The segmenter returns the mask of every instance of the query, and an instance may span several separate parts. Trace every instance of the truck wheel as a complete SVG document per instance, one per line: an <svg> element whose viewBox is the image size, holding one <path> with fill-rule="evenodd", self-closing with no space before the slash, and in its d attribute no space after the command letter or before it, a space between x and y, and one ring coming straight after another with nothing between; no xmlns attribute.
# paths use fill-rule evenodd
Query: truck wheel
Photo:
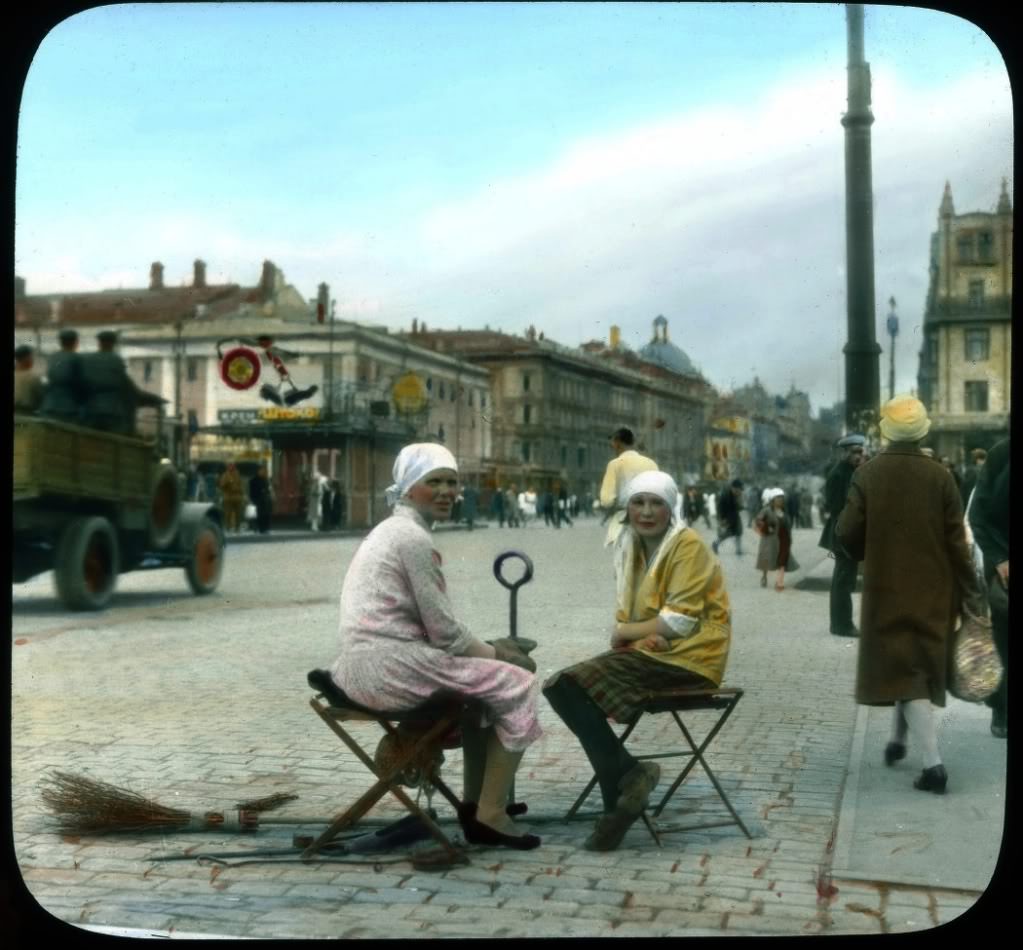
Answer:
<svg viewBox="0 0 1023 950"><path fill-rule="evenodd" d="M55 564L55 582L58 595L67 608L75 610L97 610L105 606L113 594L119 569L119 547L116 533L108 520L101 516L75 519L66 529L58 545Z"/></svg>
<svg viewBox="0 0 1023 950"><path fill-rule="evenodd" d="M177 535L181 513L182 498L176 471L173 465L166 463L161 463L154 472L150 501L150 513L149 536L150 542L156 550L162 550L168 547Z"/></svg>
<svg viewBox="0 0 1023 950"><path fill-rule="evenodd" d="M209 594L216 589L220 581L224 558L224 538L220 527L211 519L203 518L199 525L191 546L190 556L185 568L186 577L192 591L197 595Z"/></svg>

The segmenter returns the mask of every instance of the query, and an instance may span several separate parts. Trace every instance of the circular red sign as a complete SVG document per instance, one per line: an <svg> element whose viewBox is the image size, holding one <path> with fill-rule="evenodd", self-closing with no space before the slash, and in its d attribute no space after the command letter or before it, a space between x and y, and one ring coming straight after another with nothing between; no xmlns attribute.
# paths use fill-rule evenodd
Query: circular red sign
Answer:
<svg viewBox="0 0 1023 950"><path fill-rule="evenodd" d="M221 376L226 385L236 390L245 390L250 388L258 382L261 372L260 359L256 352L246 347L235 347L227 352L222 359L221 366Z"/></svg>

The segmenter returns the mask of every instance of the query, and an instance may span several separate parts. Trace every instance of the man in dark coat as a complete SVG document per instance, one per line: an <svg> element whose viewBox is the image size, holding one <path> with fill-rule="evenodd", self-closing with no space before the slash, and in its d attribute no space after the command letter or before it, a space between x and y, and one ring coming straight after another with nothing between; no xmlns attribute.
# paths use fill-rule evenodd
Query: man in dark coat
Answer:
<svg viewBox="0 0 1023 950"><path fill-rule="evenodd" d="M713 550L717 555L720 544L729 537L735 537L736 554L742 557L741 538L743 530L741 516L744 483L738 479L734 479L731 484L722 491L717 501L718 536L712 543Z"/></svg>
<svg viewBox="0 0 1023 950"><path fill-rule="evenodd" d="M34 349L25 343L15 348L14 393L14 412L33 413L38 412L44 393L44 384L42 379L34 370Z"/></svg>
<svg viewBox="0 0 1023 950"><path fill-rule="evenodd" d="M983 449L978 448L971 451L972 464L968 467L962 479L961 488L961 495L963 503L965 509L969 502L970 495L974 488L987 456L987 452Z"/></svg>
<svg viewBox="0 0 1023 950"><path fill-rule="evenodd" d="M257 529L260 534L269 534L272 514L273 495L266 465L260 465L256 475L251 478L248 485L249 497L257 512Z"/></svg>
<svg viewBox="0 0 1023 950"><path fill-rule="evenodd" d="M864 561L864 581L855 701L867 705L896 705L892 737L884 756L888 766L906 756L907 730L922 753L923 771L914 784L917 789L943 794L948 779L938 751L932 705L944 707L954 629L964 603L976 610L980 594L966 538L960 496L950 471L921 453L919 444L931 425L921 401L909 395L892 398L882 409L880 431L888 443L883 451L855 471L844 507L835 526L835 539L851 556Z"/></svg>
<svg viewBox="0 0 1023 950"><path fill-rule="evenodd" d="M114 350L117 340L116 332L108 330L97 334L99 348L97 352L81 356L81 378L85 396L82 423L89 427L132 436L135 430L135 411L140 406L160 406L168 400L138 388L127 372L124 361Z"/></svg>
<svg viewBox="0 0 1023 950"><path fill-rule="evenodd" d="M975 540L984 557L984 579L988 586L993 638L1003 665L1003 677L997 692L986 701L992 710L991 733L998 738L1007 738L1007 702L1008 680L1007 650L1008 628L1009 538L1010 439L1005 439L994 445L980 469L968 515Z"/></svg>
<svg viewBox="0 0 1023 950"><path fill-rule="evenodd" d="M82 358L78 352L79 336L75 330L66 328L60 331L59 338L60 350L47 358L47 385L43 395L39 414L62 421L76 423L80 421L84 394L81 375L81 362Z"/></svg>
<svg viewBox="0 0 1023 950"><path fill-rule="evenodd" d="M832 575L829 604L830 612L830 633L837 636L856 637L858 633L853 621L852 594L855 589L858 569L857 562L847 554L835 538L835 526L845 505L850 485L855 472L863 460L866 441L864 435L850 434L839 440L837 445L843 452L843 456L828 470L823 493L825 510L821 512L824 523L819 545L831 552L835 562Z"/></svg>

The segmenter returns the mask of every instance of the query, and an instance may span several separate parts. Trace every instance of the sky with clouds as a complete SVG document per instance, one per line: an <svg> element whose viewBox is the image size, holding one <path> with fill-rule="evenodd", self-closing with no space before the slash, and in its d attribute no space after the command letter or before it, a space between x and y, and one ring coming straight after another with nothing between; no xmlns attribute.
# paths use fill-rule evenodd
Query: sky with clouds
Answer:
<svg viewBox="0 0 1023 950"><path fill-rule="evenodd" d="M57 25L42 41L25 81L19 123L14 267L32 293L146 286L150 262L163 261L168 283L190 282L194 258L206 260L209 280L255 284L268 257L307 298L329 282L339 316L402 329L418 318L432 327L497 328L520 334L531 324L567 346L602 337L616 324L631 347L647 343L655 316L667 316L670 336L719 389L742 385L756 375L774 392L805 389L816 408L842 399L846 316L843 115L846 97L846 7L836 4L729 3L118 4L87 10ZM901 329L896 351L897 389L914 388L928 270L928 249L946 179L951 182L957 212L994 209L1003 176L1012 190L1013 130L1010 82L998 47L974 24L936 9L866 6L865 51L872 75L875 291L885 387L889 341L884 329L889 297L896 297Z"/></svg>

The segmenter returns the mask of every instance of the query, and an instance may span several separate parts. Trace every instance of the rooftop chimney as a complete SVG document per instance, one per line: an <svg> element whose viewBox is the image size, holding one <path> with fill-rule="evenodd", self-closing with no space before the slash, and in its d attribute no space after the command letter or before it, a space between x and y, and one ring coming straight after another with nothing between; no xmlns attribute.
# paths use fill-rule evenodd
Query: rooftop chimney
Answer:
<svg viewBox="0 0 1023 950"><path fill-rule="evenodd" d="M276 268L272 261L266 260L263 263L260 285L261 294L264 300L269 300L273 294L275 282L275 274Z"/></svg>
<svg viewBox="0 0 1023 950"><path fill-rule="evenodd" d="M150 275L150 290L164 290L164 285L163 274L164 268L161 262L155 262L151 264Z"/></svg>
<svg viewBox="0 0 1023 950"><path fill-rule="evenodd" d="M609 345L612 350L617 350L620 346L620 328L616 325L611 325L610 330Z"/></svg>
<svg viewBox="0 0 1023 950"><path fill-rule="evenodd" d="M194 260L193 281L194 288L206 289L206 263L199 259Z"/></svg>

